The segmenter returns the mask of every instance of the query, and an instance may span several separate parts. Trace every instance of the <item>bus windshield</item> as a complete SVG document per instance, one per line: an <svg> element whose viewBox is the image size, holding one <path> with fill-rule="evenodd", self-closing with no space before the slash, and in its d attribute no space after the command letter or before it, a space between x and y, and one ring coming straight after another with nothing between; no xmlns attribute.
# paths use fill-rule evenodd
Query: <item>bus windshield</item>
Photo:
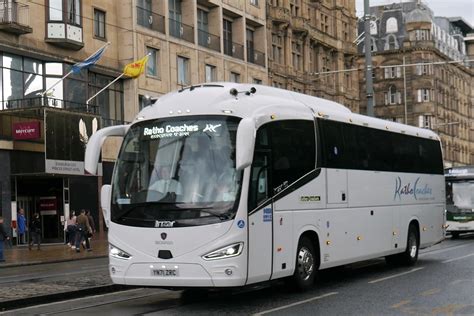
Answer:
<svg viewBox="0 0 474 316"><path fill-rule="evenodd" d="M459 213L472 212L474 208L474 180L469 181L467 180L465 181L447 181L447 198L446 202L447 206L447 210L452 213Z"/></svg>
<svg viewBox="0 0 474 316"><path fill-rule="evenodd" d="M235 148L238 118L219 116L201 116L192 118L160 119L138 123L132 126L125 137L117 160L112 183L112 200L111 217L112 221L125 225L147 227L178 227L210 224L232 219L237 209L241 185L242 172L235 169Z"/></svg>

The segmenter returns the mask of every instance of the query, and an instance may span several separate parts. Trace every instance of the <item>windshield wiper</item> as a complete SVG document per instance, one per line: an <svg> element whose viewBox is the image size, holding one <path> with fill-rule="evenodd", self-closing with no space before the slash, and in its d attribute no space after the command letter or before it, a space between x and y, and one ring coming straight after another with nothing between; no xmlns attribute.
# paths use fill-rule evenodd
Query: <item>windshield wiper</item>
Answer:
<svg viewBox="0 0 474 316"><path fill-rule="evenodd" d="M209 214L218 218L221 220L225 220L230 219L230 217L228 213L223 213L223 214L215 212L208 210L206 210L210 208L196 208L197 211L203 212Z"/></svg>

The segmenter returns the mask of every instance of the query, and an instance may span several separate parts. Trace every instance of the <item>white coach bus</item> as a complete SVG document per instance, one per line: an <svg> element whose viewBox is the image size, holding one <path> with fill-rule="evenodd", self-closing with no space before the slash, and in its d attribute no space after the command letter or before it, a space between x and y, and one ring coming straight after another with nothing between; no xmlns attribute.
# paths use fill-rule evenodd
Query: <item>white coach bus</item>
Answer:
<svg viewBox="0 0 474 316"><path fill-rule="evenodd" d="M116 126L101 129L92 136L87 147L85 162L86 170L95 174L103 140L109 136L125 136L116 162L111 185L103 185L101 202L109 233L111 279L118 284L166 287L237 287L287 277L300 289L310 288L318 270L383 256L390 262L415 264L419 249L438 243L444 239L445 189L441 148L438 136L431 131L356 114L337 103L285 90L264 86L228 83L217 83L192 86L166 95L141 111L130 125Z"/></svg>

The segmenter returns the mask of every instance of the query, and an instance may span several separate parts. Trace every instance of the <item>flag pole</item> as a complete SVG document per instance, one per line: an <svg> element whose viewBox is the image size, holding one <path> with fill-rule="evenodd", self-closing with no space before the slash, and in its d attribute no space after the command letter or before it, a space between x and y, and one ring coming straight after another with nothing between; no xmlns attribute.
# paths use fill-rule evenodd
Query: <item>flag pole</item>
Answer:
<svg viewBox="0 0 474 316"><path fill-rule="evenodd" d="M123 73L120 75L112 81L99 91L91 97L86 101L87 113L89 110L89 102L93 99L98 95L108 88L110 86L113 84L125 75L125 73Z"/></svg>
<svg viewBox="0 0 474 316"><path fill-rule="evenodd" d="M70 70L67 74L60 79L54 84L49 88L44 91L45 92L40 93L41 98L42 97L48 92L51 90L66 78L74 71ZM86 60L92 56L96 54L105 47L106 47L111 44L111 42L107 42L104 46L101 47L95 52L88 57L87 56Z"/></svg>
<svg viewBox="0 0 474 316"><path fill-rule="evenodd" d="M64 76L56 82L53 85L43 92L40 93L41 98L42 97L48 92L51 90L61 82L72 73L72 70L70 71Z"/></svg>

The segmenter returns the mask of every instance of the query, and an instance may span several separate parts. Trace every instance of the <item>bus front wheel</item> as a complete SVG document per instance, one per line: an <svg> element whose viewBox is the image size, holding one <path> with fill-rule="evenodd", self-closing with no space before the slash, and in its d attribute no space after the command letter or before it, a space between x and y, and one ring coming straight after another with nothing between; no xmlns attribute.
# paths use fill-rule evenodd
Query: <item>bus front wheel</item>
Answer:
<svg viewBox="0 0 474 316"><path fill-rule="evenodd" d="M315 254L314 246L310 240L306 237L302 237L299 242L296 257L296 263L295 270L294 274L292 278L293 283L296 289L300 291L305 291L309 289L313 286L315 277L316 271L319 265L318 262L319 258L318 254Z"/></svg>

